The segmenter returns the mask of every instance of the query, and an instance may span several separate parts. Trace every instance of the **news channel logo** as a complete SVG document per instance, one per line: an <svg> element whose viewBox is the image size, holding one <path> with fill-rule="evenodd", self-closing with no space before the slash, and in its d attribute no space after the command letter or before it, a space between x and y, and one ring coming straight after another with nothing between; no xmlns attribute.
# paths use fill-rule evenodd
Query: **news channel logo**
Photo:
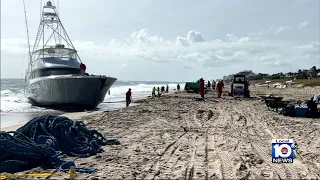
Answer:
<svg viewBox="0 0 320 180"><path fill-rule="evenodd" d="M293 139L272 139L272 163L293 163L294 156L294 152L297 148L297 144L295 143L294 143Z"/></svg>

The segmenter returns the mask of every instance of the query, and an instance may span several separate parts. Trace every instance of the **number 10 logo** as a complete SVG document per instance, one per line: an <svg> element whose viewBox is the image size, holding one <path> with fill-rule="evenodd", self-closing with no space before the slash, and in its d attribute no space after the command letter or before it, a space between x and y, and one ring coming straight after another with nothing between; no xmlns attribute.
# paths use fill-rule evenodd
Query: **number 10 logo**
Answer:
<svg viewBox="0 0 320 180"><path fill-rule="evenodd" d="M272 142L272 162L275 163L292 163L294 158L294 152L295 146L292 139L273 139Z"/></svg>
<svg viewBox="0 0 320 180"><path fill-rule="evenodd" d="M290 158L288 157L292 156L293 153L292 152L291 146L290 146L287 144L277 144L273 146L274 150L274 158Z"/></svg>

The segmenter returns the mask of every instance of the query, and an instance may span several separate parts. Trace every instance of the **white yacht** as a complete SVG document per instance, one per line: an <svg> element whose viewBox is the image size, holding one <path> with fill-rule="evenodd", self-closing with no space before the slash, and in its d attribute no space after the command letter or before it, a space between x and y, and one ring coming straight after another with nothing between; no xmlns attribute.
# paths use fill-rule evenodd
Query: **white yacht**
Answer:
<svg viewBox="0 0 320 180"><path fill-rule="evenodd" d="M28 68L25 79L26 80L25 93L31 104L36 106L54 108L66 108L85 109L87 110L96 108L103 101L108 90L117 79L117 78L98 75L90 75L85 72L85 66L82 62L78 54L62 24L55 6L50 0L43 6L40 24L32 52L29 45L29 51L30 55Z"/></svg>

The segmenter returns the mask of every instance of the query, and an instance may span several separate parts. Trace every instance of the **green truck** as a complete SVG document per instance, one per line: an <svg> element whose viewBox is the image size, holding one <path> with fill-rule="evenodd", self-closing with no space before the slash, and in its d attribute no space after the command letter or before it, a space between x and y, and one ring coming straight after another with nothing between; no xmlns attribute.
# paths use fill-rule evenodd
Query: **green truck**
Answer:
<svg viewBox="0 0 320 180"><path fill-rule="evenodd" d="M188 92L193 91L191 92L198 93L200 92L200 79L195 82L186 82L184 90ZM206 83L205 86L205 91L207 91L206 87Z"/></svg>

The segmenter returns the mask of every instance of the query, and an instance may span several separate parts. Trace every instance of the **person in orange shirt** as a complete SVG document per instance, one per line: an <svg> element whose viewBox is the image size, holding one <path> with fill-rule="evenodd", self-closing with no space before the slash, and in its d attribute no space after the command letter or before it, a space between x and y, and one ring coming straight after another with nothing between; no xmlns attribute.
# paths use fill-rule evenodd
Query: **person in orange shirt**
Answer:
<svg viewBox="0 0 320 180"><path fill-rule="evenodd" d="M224 85L223 80L220 80L217 84L218 98L221 98L223 87L224 89Z"/></svg>
<svg viewBox="0 0 320 180"><path fill-rule="evenodd" d="M205 87L204 83L204 79L202 77L200 80L200 92L201 98L204 98L204 85Z"/></svg>

